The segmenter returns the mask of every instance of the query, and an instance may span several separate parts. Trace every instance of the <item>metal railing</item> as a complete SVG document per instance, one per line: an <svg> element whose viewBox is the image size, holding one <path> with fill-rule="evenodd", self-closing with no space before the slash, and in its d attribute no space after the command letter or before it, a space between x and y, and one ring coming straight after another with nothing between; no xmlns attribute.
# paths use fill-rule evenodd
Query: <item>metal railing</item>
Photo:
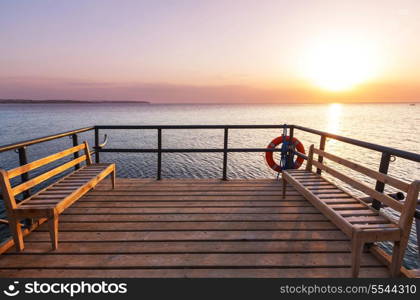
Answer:
<svg viewBox="0 0 420 300"><path fill-rule="evenodd" d="M134 153L157 153L157 171L156 180L162 179L162 153L223 153L222 179L227 180L228 153L249 152L280 152L282 149L252 148L229 148L229 131L233 129L241 130L250 129L284 129L288 130L288 135L293 138L297 130L320 136L319 149L325 150L326 143L327 139L331 139L382 153L379 168L379 172L387 174L390 162L392 157L398 157L416 162L420 162L420 154L410 152L371 143L318 130L297 125L285 124L280 125L100 125L92 126L20 142L2 146L0 146L0 152L15 150L18 154L19 164L23 165L29 162L26 151L26 147L32 145L65 137L71 137L73 142L73 146L78 145L78 134L90 131L94 131L94 139L95 143L93 152L95 155L95 162L100 163L100 152L117 153L121 153L125 152ZM175 130L173 129L182 130L210 129L218 129L223 130L223 148L164 148L162 141L162 134L164 130ZM108 140L108 136L104 134L104 142L100 143L100 130L156 130L157 134L157 147L145 149L127 148L104 148ZM307 159L306 155L298 153L293 149L289 149L287 156L288 161L292 161L294 154ZM378 180L375 187L377 191L384 192L385 184ZM29 174L25 173L21 175L21 182L29 180ZM380 201L374 200L372 204L375 208L380 209L381 205ZM420 219L420 211L416 210L415 218ZM321 170L318 169L316 173L321 174ZM323 157L319 157L319 161L322 162ZM77 158L78 152L73 155ZM28 197L29 193L23 196Z"/></svg>
<svg viewBox="0 0 420 300"><path fill-rule="evenodd" d="M236 129L285 129L290 128L290 125L162 125L158 126L138 125L101 125L95 127L95 160L98 164L100 161L100 152L117 153L125 152L134 153L157 153L157 174L156 179L159 180L162 178L162 153L223 153L222 179L227 180L228 153L239 152L280 152L282 149L252 148L228 148L229 134L229 130ZM223 148L162 148L162 134L163 130L172 130L174 129L182 130L199 129L223 129ZM142 149L128 148L117 148L105 149L96 143L99 139L99 130L107 130L105 129L120 130L157 130L157 148Z"/></svg>
<svg viewBox="0 0 420 300"><path fill-rule="evenodd" d="M288 134L292 139L296 130L302 131L320 136L319 149L325 150L327 138L379 152L382 154L379 168L379 172L387 174L390 162L392 157L398 157L416 162L420 162L420 154L410 152L375 144L325 132L297 125L282 124L284 125L155 125L100 125L73 130L11 144L0 146L0 152L15 150L18 154L19 164L23 165L29 162L26 151L26 147L33 145L65 137L71 137L73 142L73 147L79 143L78 134L83 132L94 131L94 137L95 143L94 147L95 161L100 163L100 152L157 153L158 158L157 175L157 179L161 179L161 171L162 153L223 153L223 164L222 179L227 180L228 153L235 152L279 152L279 149L256 148L229 148L229 130L236 129L286 129L290 132ZM179 148L163 148L162 143L162 134L163 130L172 130L174 129L182 129L186 130L197 129L221 129L224 131L223 140L223 148L207 148L203 149ZM105 129L124 130L148 130L152 129L157 131L157 148L144 149L126 148L116 148L104 149L109 137L105 134L103 143L99 143L100 131ZM383 192L385 186L384 182L376 181L376 190ZM307 160L307 156L294 152L292 148L287 159L293 160L293 154L297 154ZM21 177L22 182L29 180L28 174L24 173ZM76 159L79 153L74 153ZM318 170L319 175L322 170ZM322 163L322 157L320 159Z"/></svg>

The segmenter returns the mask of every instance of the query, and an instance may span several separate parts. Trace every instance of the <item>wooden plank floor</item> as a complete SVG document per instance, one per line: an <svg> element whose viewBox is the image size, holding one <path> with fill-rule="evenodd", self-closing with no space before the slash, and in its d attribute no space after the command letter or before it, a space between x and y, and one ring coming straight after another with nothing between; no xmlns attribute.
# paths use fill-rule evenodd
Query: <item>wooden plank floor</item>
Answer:
<svg viewBox="0 0 420 300"><path fill-rule="evenodd" d="M350 244L348 238L291 187L287 190L287 199L281 200L281 182L273 180L233 180L225 182L217 180L167 180L117 179L117 190L110 190L109 181L104 182L69 208L60 217L59 249L52 252L46 223L25 238L25 251L19 254L12 249L0 256L0 277L348 277L350 273ZM370 253L364 253L362 257L361 277L389 277L387 269ZM322 197L339 203L346 203L349 197L331 185L314 181L312 189Z"/></svg>

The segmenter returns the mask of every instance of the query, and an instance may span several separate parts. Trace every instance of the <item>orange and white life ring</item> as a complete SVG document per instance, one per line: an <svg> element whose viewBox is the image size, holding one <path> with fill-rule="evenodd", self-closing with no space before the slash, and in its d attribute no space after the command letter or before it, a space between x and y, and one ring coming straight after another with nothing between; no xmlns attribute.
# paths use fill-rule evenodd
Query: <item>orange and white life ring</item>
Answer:
<svg viewBox="0 0 420 300"><path fill-rule="evenodd" d="M275 162L273 156L273 152L269 151L271 152L266 152L265 155L266 161L270 168L277 172L281 172L282 168L282 167ZM271 141L270 144L266 147L269 149L273 149L277 146L283 143L283 136L279 136ZM297 139L293 137L292 142L295 146L298 152L305 154L305 150L303 144ZM293 164L292 168L297 169L301 166L304 160L302 157L298 156L297 157ZM288 143L291 137L287 136L286 136L285 139Z"/></svg>

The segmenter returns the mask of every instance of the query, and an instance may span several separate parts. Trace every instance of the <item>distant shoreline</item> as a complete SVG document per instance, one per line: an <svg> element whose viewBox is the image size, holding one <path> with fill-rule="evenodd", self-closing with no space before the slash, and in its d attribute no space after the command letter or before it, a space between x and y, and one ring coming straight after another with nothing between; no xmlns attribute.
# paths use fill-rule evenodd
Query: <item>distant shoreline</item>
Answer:
<svg viewBox="0 0 420 300"><path fill-rule="evenodd" d="M145 104L150 104L150 102L146 101L121 100L97 100L99 101L91 100L42 100L22 99L0 99L0 104L93 104L116 103L122 103Z"/></svg>
<svg viewBox="0 0 420 300"><path fill-rule="evenodd" d="M235 102L231 103L227 102L156 102L128 100L67 100L63 99L51 100L16 99L0 99L0 104L113 104L117 103L122 104L131 104L164 105L326 105L336 103L346 105L375 104L407 104L413 106L419 105L420 101L383 102L372 101L356 102L349 102L345 101L339 102L279 102Z"/></svg>

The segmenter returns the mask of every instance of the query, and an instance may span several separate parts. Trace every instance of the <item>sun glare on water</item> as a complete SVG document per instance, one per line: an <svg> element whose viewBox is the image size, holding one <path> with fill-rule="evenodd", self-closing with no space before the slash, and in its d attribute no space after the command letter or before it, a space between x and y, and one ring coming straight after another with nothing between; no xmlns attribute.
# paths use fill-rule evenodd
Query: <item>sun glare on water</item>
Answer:
<svg viewBox="0 0 420 300"><path fill-rule="evenodd" d="M372 79L377 71L377 58L372 50L368 45L361 42L342 42L335 40L327 42L320 41L308 48L306 53L303 58L301 68L304 77L308 79L316 86L322 89L336 92L349 90L360 84Z"/></svg>
<svg viewBox="0 0 420 300"><path fill-rule="evenodd" d="M328 106L326 114L327 126L327 131L331 133L338 134L339 134L340 130L340 122L342 115L342 105L339 103L332 103ZM333 141L334 143L334 140L330 140Z"/></svg>

